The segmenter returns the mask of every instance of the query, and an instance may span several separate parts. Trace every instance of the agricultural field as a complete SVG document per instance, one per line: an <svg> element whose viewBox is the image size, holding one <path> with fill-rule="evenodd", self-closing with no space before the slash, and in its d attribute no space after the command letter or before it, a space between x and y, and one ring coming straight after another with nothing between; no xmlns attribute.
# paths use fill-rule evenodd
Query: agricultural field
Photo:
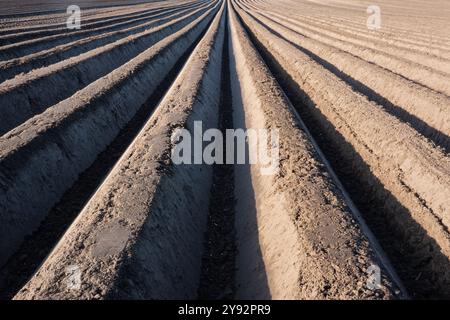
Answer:
<svg viewBox="0 0 450 320"><path fill-rule="evenodd" d="M0 9L0 299L297 299L450 299L450 1L352 0L257 0L77 1L27 0L22 2L5 0Z"/></svg>

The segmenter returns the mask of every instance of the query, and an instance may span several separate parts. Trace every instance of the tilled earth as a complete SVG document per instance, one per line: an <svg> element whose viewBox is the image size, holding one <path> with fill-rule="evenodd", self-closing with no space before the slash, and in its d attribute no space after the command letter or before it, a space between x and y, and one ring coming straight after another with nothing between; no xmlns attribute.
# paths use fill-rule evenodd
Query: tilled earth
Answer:
<svg viewBox="0 0 450 320"><path fill-rule="evenodd" d="M81 1L81 29L67 30L65 7L56 1L26 1L19 8L14 1L6 1L0 12L0 280L0 299L371 299L450 298L450 35L450 4L445 1L378 1L382 23L376 31L366 26L368 2L360 0L311 1L221 0L120 1ZM172 161L173 135L181 128L193 133L199 120L205 129L217 129L225 135L228 129L265 129L279 132L279 160L275 173L266 175L263 163L176 164ZM246 151L251 151L251 140L246 140Z"/></svg>

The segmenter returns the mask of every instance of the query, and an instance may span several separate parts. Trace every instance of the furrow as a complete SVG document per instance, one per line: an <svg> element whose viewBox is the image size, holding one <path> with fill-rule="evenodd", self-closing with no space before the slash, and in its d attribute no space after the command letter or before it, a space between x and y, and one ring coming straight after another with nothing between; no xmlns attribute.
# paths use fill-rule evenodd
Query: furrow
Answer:
<svg viewBox="0 0 450 320"><path fill-rule="evenodd" d="M236 165L235 184L237 198L236 211L237 255L236 262L236 299L369 299L380 298L389 299L401 297L400 291L395 283L395 275L386 270L382 253L374 250L375 244L370 242L363 232L342 192L333 180L301 120L295 113L291 104L255 50L236 18L235 13L230 11L232 48L231 57L232 94L236 125L246 128L264 128L279 131L279 172L274 174L263 174L269 167L262 165ZM373 291L361 284L367 280L367 270L372 265L379 265L383 270L382 283L378 289Z"/></svg>
<svg viewBox="0 0 450 320"><path fill-rule="evenodd" d="M199 280L203 235L206 224L206 216L212 173L211 167L207 165L174 165L170 160L172 137L176 129L193 130L194 121L201 120L206 127L216 127L221 75L220 68L224 31L223 5L206 35L192 54L179 76L147 123L92 198L37 272L14 299L76 298L81 299L128 298L195 298ZM77 264L83 275L83 290L75 291L68 289L63 279L67 266Z"/></svg>
<svg viewBox="0 0 450 320"><path fill-rule="evenodd" d="M13 33L20 33L30 31L37 31L58 27L65 27L68 16L66 11L67 5L59 13L45 12L32 12L18 16L12 16L5 18L0 18L2 21L2 28L0 28L0 35L5 35ZM173 7L181 3L177 0L172 1L156 2L137 5L130 4L123 6L107 6L90 8L81 5L82 13L82 17L90 23L112 18L118 18L132 15L148 9L161 9ZM191 3L194 1L183 1L184 4Z"/></svg>
<svg viewBox="0 0 450 320"><path fill-rule="evenodd" d="M161 17L155 18L132 27L104 33L99 35L83 38L79 40L44 50L22 57L0 62L0 82L13 78L20 73L26 73L38 68L44 67L86 52L119 40L126 37L158 26L180 17L194 10L195 8L190 9L167 11ZM179 11L174 13L173 11Z"/></svg>
<svg viewBox="0 0 450 320"><path fill-rule="evenodd" d="M128 26L132 26L136 21L126 19L126 21L118 23L114 25L106 26L91 30L84 28L84 27L80 30L69 30L65 29L62 34L57 34L39 38L33 38L29 40L11 44L0 47L0 60L9 60L15 58L17 58L44 50L73 41L85 38L86 37L98 35L108 31L117 30ZM136 19L137 23L153 18L151 14L150 17L145 17L140 19ZM164 14L164 11L158 15Z"/></svg>
<svg viewBox="0 0 450 320"><path fill-rule="evenodd" d="M433 69L429 67L404 58L403 55L394 55L381 50L381 47L371 48L347 42L333 36L323 34L322 29L308 31L306 27L298 28L299 32L303 35L322 42L354 55L368 62L376 64L397 74L420 84L449 96L450 96L449 74L439 69Z"/></svg>
<svg viewBox="0 0 450 320"><path fill-rule="evenodd" d="M320 128L320 132L315 135L325 135L329 144L323 144L336 153L328 153L329 157L339 157L337 172L350 170L353 176L353 193L360 203L369 203L365 217L376 229L377 235L392 259L398 263L403 279L414 294L425 296L448 296L450 279L449 269L450 241L448 230L450 219L448 215L450 202L447 196L450 189L450 158L427 142L410 127L387 113L379 106L353 91L349 86L288 42L274 35L242 10L238 9L239 14L251 32L253 39L277 73L284 86L290 93L290 97L295 103L301 115L308 116L310 128ZM405 250L407 248L416 250L412 252L399 254L397 250ZM396 243L392 243L392 234L395 234ZM422 277L417 277L416 271ZM398 256L393 255L397 251Z"/></svg>
<svg viewBox="0 0 450 320"><path fill-rule="evenodd" d="M159 42L105 77L101 78L69 98L48 109L43 113L31 119L7 134L0 138L0 203L1 221L0 244L1 248L0 265L4 264L8 258L17 248L24 236L31 233L68 188L75 182L79 174L89 167L101 151L105 148L145 102L177 61L212 20L217 8ZM25 195L28 200L25 202L21 200ZM36 185L42 186L37 191ZM133 96L128 95L133 91Z"/></svg>
<svg viewBox="0 0 450 320"><path fill-rule="evenodd" d="M450 100L448 96L441 94L419 85L378 66L316 40L306 37L299 33L295 32L281 24L273 22L263 16L257 15L256 19L279 36L295 45L312 59L352 86L356 90L364 94L382 106L390 113L407 122L419 132L446 150L450 150L450 114L449 110Z"/></svg>
<svg viewBox="0 0 450 320"><path fill-rule="evenodd" d="M112 17L105 14L104 16L93 19L82 19L82 29L91 31L102 30L107 30L107 28L113 28L117 26L130 25L134 22L143 21L143 20L165 12L169 12L178 9L182 9L192 7L192 4L185 5L179 4L179 5L162 8L161 7L145 10L141 10L127 14ZM3 35L0 32L0 44L5 45L20 42L25 40L42 38L46 36L50 36L68 32L66 23L64 23L55 28L54 26L47 29L43 29L39 26L40 30L36 30L23 32L15 32L11 34ZM70 33L71 37L74 33ZM124 22L126 24L119 24ZM83 31L83 34L87 33Z"/></svg>
<svg viewBox="0 0 450 320"><path fill-rule="evenodd" d="M246 7L251 10L263 14L270 14L270 18L279 20L304 28L313 32L319 32L320 34L329 36L333 38L363 46L368 48L380 50L394 56L401 56L411 61L442 71L449 72L450 68L448 66L450 61L448 55L441 51L437 51L437 55L432 53L429 47L422 44L414 47L411 46L403 47L396 41L389 39L388 43L381 41L379 35L364 34L345 31L341 29L337 32L336 27L318 23L317 20L308 16L296 16L295 18L289 14L279 12L279 10L260 10L255 6L247 5Z"/></svg>
<svg viewBox="0 0 450 320"><path fill-rule="evenodd" d="M361 37L372 42L396 47L397 46L404 49L413 49L425 53L431 53L438 57L441 56L449 58L450 46L440 43L431 43L429 38L421 41L415 41L411 39L406 34L401 35L397 32L388 31L383 28L379 33L374 33L369 30L366 25L361 24L353 25L349 25L340 19L333 17L327 17L327 19L316 17L314 16L288 12L284 9L278 7L276 8L266 8L255 6L251 6L281 18L291 18L298 22L307 22L307 26L316 26L323 30L329 31L338 29L351 37Z"/></svg>
<svg viewBox="0 0 450 320"><path fill-rule="evenodd" d="M187 25L196 19L201 20L211 12L218 5L216 1L206 8L198 9L187 16L181 17L163 25L123 39L50 66L35 70L27 74L18 76L3 83L0 88L0 104L3 116L0 120L0 135L4 133L58 102L65 99L95 80L105 75L145 50L150 46ZM55 88L43 95L47 88Z"/></svg>

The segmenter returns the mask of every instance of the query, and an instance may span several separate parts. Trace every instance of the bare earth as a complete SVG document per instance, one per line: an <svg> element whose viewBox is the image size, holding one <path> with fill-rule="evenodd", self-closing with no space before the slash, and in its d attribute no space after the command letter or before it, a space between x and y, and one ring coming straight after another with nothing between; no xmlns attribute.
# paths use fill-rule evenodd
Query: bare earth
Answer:
<svg viewBox="0 0 450 320"><path fill-rule="evenodd" d="M2 1L0 24L0 299L367 299L450 298L450 2L441 0L422 1L304 0L248 0L78 1L82 9L81 30L67 30L65 1ZM175 164L170 157L175 144L171 137L178 128L193 132L195 121L203 122L203 129L279 129L279 171L265 176L263 164ZM369 5L380 6L381 28L373 30L366 25ZM371 286L374 268L380 271L378 284ZM73 269L80 282L73 287Z"/></svg>

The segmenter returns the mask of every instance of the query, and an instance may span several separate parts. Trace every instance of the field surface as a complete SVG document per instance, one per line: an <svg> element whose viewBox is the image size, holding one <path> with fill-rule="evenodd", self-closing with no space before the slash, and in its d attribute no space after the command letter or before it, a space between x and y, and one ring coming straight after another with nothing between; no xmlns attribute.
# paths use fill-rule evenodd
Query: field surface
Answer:
<svg viewBox="0 0 450 320"><path fill-rule="evenodd" d="M450 1L353 0L257 0L77 1L81 11L80 29L67 29L69 1L29 0L0 2L0 299L365 299L450 298ZM200 122L203 130L214 129L225 136L229 129L275 130L278 134L276 171L266 175L267 164L246 162L178 164L173 161L174 136L181 128L193 133ZM237 160L235 152L225 148L223 158ZM251 152L251 140L246 139L244 149Z"/></svg>

